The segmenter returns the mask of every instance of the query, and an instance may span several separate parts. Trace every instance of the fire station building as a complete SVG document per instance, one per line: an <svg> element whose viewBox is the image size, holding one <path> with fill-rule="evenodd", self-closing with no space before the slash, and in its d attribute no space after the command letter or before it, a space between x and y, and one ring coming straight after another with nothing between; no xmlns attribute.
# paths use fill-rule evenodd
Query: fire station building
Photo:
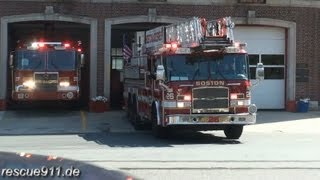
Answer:
<svg viewBox="0 0 320 180"><path fill-rule="evenodd" d="M122 99L121 72L123 67L122 46L122 34L127 33L132 35L134 31L144 31L160 25L175 23L194 16L210 19L231 16L236 25L234 35L236 40L247 43L247 50L249 55L251 76L254 82L254 74L257 62L262 62L265 66L265 80L253 89L252 100L260 109L286 109L290 103L301 98L310 98L312 104L317 106L320 96L320 2L309 0L284 0L280 1L272 0L199 0L195 1L187 0L121 0L117 1L111 0L0 0L0 16L1 20L0 41L0 109L4 110L10 98L12 88L8 54L14 49L16 41L32 36L34 38L45 36L51 37L58 36L68 39L80 39L84 45L86 64L82 73L82 85L81 85L83 100L87 102L97 96L104 96L109 98L112 107L120 107Z"/></svg>

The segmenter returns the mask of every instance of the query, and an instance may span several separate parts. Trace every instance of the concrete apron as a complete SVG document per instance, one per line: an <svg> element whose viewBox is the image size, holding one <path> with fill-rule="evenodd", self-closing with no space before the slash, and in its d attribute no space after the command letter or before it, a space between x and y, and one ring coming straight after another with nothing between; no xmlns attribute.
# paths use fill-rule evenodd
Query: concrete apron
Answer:
<svg viewBox="0 0 320 180"><path fill-rule="evenodd" d="M135 131L131 125L126 118L122 111L112 111L104 113L90 113L83 111L38 111L33 110L31 111L4 111L0 112L0 135L29 135L62 134L75 134L88 133L111 132L130 132Z"/></svg>

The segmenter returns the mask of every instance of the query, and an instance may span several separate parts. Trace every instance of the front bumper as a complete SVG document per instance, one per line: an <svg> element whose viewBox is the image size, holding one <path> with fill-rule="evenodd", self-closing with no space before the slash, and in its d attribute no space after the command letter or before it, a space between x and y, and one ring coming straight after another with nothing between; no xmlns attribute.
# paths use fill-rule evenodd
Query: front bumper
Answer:
<svg viewBox="0 0 320 180"><path fill-rule="evenodd" d="M233 125L231 124L238 125L243 125L254 124L256 121L256 115L254 112L253 114L247 113L241 113L239 114L181 114L167 115L166 118L166 125L168 126L181 125Z"/></svg>
<svg viewBox="0 0 320 180"><path fill-rule="evenodd" d="M62 100L66 101L75 100L79 98L79 94L77 91L59 92L53 91L55 92L51 92L33 91L28 91L24 92L20 91L21 92L13 92L12 95L12 99L16 101L33 101L52 100Z"/></svg>

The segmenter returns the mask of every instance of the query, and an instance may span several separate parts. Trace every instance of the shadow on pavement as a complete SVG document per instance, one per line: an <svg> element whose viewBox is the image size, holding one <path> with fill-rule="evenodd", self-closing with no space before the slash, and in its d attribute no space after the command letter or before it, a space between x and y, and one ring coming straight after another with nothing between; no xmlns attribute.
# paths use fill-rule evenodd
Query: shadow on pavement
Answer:
<svg viewBox="0 0 320 180"><path fill-rule="evenodd" d="M91 180L99 180L104 179L119 180L124 180L133 177L120 171L104 169L99 167L78 161L66 159L59 157L38 155L26 153L16 153L0 152L0 168L1 170L0 179L8 179L12 180L17 179L53 179L51 180L60 179L68 179Z"/></svg>
<svg viewBox="0 0 320 180"><path fill-rule="evenodd" d="M204 144L214 144L221 145L240 144L241 142L237 140L230 140L223 137L214 136L213 134L207 134L199 132L177 133L172 133L168 138L164 139L160 139L154 138L150 132L144 131L145 132L137 133L98 133L80 134L79 136L83 138L88 141L92 141L98 144L105 145L112 147L172 147L175 145L181 145Z"/></svg>
<svg viewBox="0 0 320 180"><path fill-rule="evenodd" d="M9 111L10 110L27 110L38 111L63 110L74 110L72 111L78 110L85 109L83 110L88 110L87 103L78 101L70 101L66 102L62 101L36 101L34 102L21 102L17 103L9 102L7 107Z"/></svg>
<svg viewBox="0 0 320 180"><path fill-rule="evenodd" d="M13 119L29 118L31 119L44 117L47 118L52 118L52 120L53 120L58 117L67 117L71 115L79 114L79 111L64 110L60 110L43 108L44 109L32 110L22 110L10 111L6 111L4 114L4 119L8 119L6 118Z"/></svg>

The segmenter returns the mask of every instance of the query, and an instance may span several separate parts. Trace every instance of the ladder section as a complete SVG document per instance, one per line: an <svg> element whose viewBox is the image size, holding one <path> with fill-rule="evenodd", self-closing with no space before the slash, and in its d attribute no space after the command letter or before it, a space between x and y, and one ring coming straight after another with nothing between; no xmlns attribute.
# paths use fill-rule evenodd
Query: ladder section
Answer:
<svg viewBox="0 0 320 180"><path fill-rule="evenodd" d="M166 27L166 31L165 42L168 43L178 43L181 47L194 48L200 48L204 50L209 49L220 49L225 47L232 46L234 41L233 34L234 23L232 22L230 17L225 17L217 20L207 21L203 18L193 17L192 19L187 21L175 24L170 25Z"/></svg>
<svg viewBox="0 0 320 180"><path fill-rule="evenodd" d="M205 47L210 49L221 48L225 47L232 46L234 41L233 33L234 23L232 22L230 17L226 17L224 18L223 18L206 22L207 21L203 20L202 25L205 31L204 35L203 40L200 44Z"/></svg>

